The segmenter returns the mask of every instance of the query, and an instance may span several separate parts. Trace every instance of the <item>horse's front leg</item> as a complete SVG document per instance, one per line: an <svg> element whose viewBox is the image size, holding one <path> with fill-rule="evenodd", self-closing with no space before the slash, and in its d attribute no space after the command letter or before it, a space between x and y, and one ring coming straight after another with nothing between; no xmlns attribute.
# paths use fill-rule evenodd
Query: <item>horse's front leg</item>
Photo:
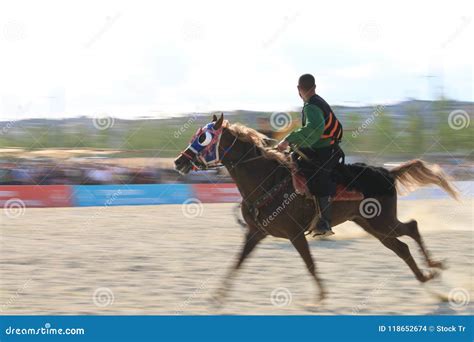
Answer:
<svg viewBox="0 0 474 342"><path fill-rule="evenodd" d="M235 276L236 272L241 266L246 258L247 258L257 245L266 235L256 229L249 228L246 234L245 242L238 259L236 263L234 264L225 277L222 285L217 292L214 298L218 304L222 304L222 303L226 296L228 291L231 286L232 280Z"/></svg>
<svg viewBox="0 0 474 342"><path fill-rule="evenodd" d="M312 257L306 237L303 231L296 234L290 240L291 242L298 252L304 261L310 273L313 277L320 291L319 294L318 301L322 301L326 296L326 292L321 279L319 277L316 271L316 267Z"/></svg>

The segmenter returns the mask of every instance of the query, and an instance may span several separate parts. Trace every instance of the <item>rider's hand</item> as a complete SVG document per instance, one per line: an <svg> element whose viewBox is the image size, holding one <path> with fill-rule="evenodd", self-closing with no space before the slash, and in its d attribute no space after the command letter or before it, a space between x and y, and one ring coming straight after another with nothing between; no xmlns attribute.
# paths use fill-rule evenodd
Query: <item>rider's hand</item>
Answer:
<svg viewBox="0 0 474 342"><path fill-rule="evenodd" d="M289 142L285 140L284 140L280 142L277 146L278 151L282 152L288 149L289 145Z"/></svg>

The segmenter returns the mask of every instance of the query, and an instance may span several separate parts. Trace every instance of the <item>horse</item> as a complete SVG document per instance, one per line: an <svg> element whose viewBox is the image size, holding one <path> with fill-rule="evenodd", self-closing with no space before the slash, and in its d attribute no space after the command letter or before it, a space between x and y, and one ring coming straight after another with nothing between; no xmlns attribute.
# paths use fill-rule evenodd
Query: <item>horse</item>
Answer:
<svg viewBox="0 0 474 342"><path fill-rule="evenodd" d="M241 213L247 227L243 247L235 263L228 272L214 299L221 303L227 293L233 278L246 259L261 241L268 235L289 240L303 260L319 291L316 301L320 301L326 297L326 289L318 274L305 233L318 210L313 200L296 192L292 180L292 163L285 154L270 148L267 137L253 129L238 123L229 124L222 113L219 119L214 115L212 121L198 130L187 147L174 161L176 170L184 175L194 169L203 169L225 166L242 196ZM392 251L406 263L420 283L428 282L440 273L437 269L444 269L443 263L433 259L425 244L419 231L417 221L402 222L397 219L397 193L403 190L412 190L418 186L437 185L456 200L459 194L439 166L427 164L421 160L412 160L390 170L361 164L341 164L336 169L338 185L344 188L338 191L332 204L333 208L331 223L333 227L347 221L354 222ZM427 271L422 271L412 256L408 245L397 238L407 235L416 241L429 268ZM360 197L343 196L344 191L360 193Z"/></svg>

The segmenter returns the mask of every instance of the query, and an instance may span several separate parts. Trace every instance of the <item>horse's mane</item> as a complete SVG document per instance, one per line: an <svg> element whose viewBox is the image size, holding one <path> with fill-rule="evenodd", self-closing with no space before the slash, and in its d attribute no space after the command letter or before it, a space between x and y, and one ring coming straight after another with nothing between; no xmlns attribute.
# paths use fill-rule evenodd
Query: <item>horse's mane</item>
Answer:
<svg viewBox="0 0 474 342"><path fill-rule="evenodd" d="M336 181L351 190L355 190L363 193L366 197L370 197L384 195L392 195L396 193L395 186L395 179L393 175L390 171L382 167L375 167L360 163L348 164L340 165L335 168L336 176ZM252 143L258 148L264 158L277 161L283 166L291 168L291 160L284 154L273 149L268 149L268 142L270 139L265 135L251 128L239 123L230 124L226 121L223 126L228 129L232 135L241 141Z"/></svg>
<svg viewBox="0 0 474 342"><path fill-rule="evenodd" d="M286 155L282 153L272 149L268 149L268 141L271 140L270 138L254 129L239 123L235 123L231 124L227 123L226 128L236 137L241 141L246 142L253 143L259 150L264 158L274 160L285 166L290 167L290 161Z"/></svg>

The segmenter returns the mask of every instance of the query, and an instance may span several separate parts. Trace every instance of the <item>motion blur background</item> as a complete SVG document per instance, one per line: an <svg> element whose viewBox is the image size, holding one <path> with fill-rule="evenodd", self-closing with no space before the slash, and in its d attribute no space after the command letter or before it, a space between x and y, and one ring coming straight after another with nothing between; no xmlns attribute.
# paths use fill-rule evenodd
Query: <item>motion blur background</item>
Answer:
<svg viewBox="0 0 474 342"><path fill-rule="evenodd" d="M89 300L100 289L107 288L116 306L107 306L107 313L168 313L190 307L189 313L205 313L205 303L191 304L203 288L211 287L221 260L232 260L226 251L239 246L242 231L228 219L215 239L188 231L193 224L201 227L200 234L233 215L229 205L203 204L210 202L236 202L239 198L225 169L197 172L184 176L174 171L172 161L185 147L197 128L210 121L211 114L224 112L228 121L244 123L278 140L300 125L301 100L296 91L297 78L304 73L315 74L318 93L329 102L346 130L342 145L348 161L390 166L416 157L442 166L458 183L466 202L458 208L433 191L414 198L402 213L417 215L436 228L432 240L454 239L458 244L447 251L441 244L435 252L452 256L464 277L461 283L465 300L472 289L472 179L474 174L473 137L473 1L320 2L314 1L75 1L20 1L0 3L0 202L4 208L2 217L0 305L7 313L102 313L103 306ZM412 300L413 306L384 311L393 304L387 296L375 311L361 297L379 269L364 269L355 277L351 288L359 286L360 296L325 313L355 313L354 308L361 305L369 313L447 313L449 307L430 307L430 302L394 297L394 301ZM262 311L262 298L268 295L246 289L247 304L234 305L236 313L280 313L278 305ZM345 241L327 245L330 252L340 249L351 260L357 259L372 246ZM212 241L215 260L207 255L208 245L200 245L187 265L179 251L190 242ZM266 252L271 260L286 263L288 256L275 254L284 247L274 241ZM110 209L111 205L181 203L177 206ZM262 262L268 284L278 282L279 271ZM121 277L130 272L140 279L141 300L131 288L138 283ZM119 260L105 271L94 264L103 257ZM181 207L191 200L199 215L191 214ZM163 305L147 307L146 301L158 297ZM325 269L334 278L346 270ZM409 272L395 261L386 267L401 267L400 275ZM423 209L436 205L438 217ZM412 278L403 278L409 288L416 285ZM297 297L301 286L297 282L291 292ZM391 280L386 290L402 286ZM302 274L304 270L295 262L295 274ZM185 219L181 226L172 222L175 218ZM96 205L105 211L79 207ZM473 306L462 306L465 314ZM37 209L32 207L72 207ZM355 243L350 253L345 247ZM181 279L168 279L172 273ZM148 240L137 240L139 233ZM113 255L118 249L125 255Z"/></svg>
<svg viewBox="0 0 474 342"><path fill-rule="evenodd" d="M458 177L465 177L472 172L472 135L473 87L472 4L468 1L455 2L449 6L429 2L380 4L375 2L350 3L330 2L322 6L311 1L234 2L222 3L209 1L168 3L113 1L76 3L20 1L2 5L0 13L0 73L0 129L1 182L8 184L85 184L125 182L143 183L185 180L168 171L170 164L160 158L175 157L185 146L197 127L209 121L211 112L226 112L230 121L239 121L279 138L298 125L301 102L296 91L297 76L308 71L316 76L318 93L330 102L345 128L344 151L355 159L375 163L419 157L440 162Z"/></svg>

